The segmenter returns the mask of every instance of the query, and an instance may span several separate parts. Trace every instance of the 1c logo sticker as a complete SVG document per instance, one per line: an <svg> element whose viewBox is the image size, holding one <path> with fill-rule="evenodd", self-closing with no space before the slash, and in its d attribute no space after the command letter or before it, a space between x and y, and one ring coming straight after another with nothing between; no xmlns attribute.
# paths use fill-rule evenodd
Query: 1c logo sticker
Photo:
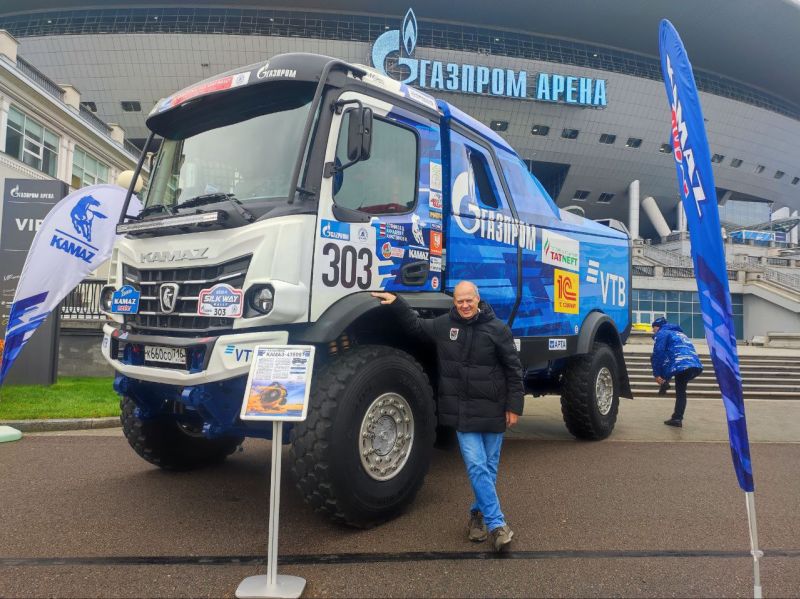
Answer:
<svg viewBox="0 0 800 599"><path fill-rule="evenodd" d="M356 286L364 291L372 286L372 276L373 256L371 251L367 248L358 248L348 245L340 246L334 243L328 243L323 247L322 254L330 260L322 276L322 281L325 286L330 287L342 286L348 290Z"/></svg>

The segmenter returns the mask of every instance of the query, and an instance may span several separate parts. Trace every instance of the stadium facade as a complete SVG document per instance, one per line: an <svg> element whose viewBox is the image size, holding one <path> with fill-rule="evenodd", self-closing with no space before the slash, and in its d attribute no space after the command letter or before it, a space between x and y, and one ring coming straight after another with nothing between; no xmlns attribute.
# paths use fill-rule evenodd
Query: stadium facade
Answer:
<svg viewBox="0 0 800 599"><path fill-rule="evenodd" d="M679 205L670 140L670 122L658 55L658 24L668 17L682 35L694 67L705 117L722 220L730 227L757 227L777 216L795 217L800 206L800 80L800 58L794 44L800 25L800 4L787 0L759 3L719 0L676 0L668 4L633 0L508 1L494 7L475 0L462 2L391 0L382 2L297 0L289 7L270 1L162 2L106 0L101 6L75 0L6 0L0 7L0 26L19 41L19 55L55 82L68 82L80 91L82 106L104 121L120 124L128 139L140 143L146 136L144 117L160 99L205 77L284 52L314 52L364 64L445 99L491 127L512 144L562 208L572 206L591 218L614 218L626 224L635 236L665 242L686 226ZM647 281L647 293L633 295L643 320L661 310L646 298L661 287L664 313L670 314L668 291L677 289L658 281ZM743 337L764 333L762 325L748 325L748 291L744 274L736 299ZM787 320L786 330L800 330L800 304L795 296L770 317ZM782 220L783 242L797 241L797 228L791 218ZM692 298L681 296L682 310L702 328ZM784 265L797 268L793 258Z"/></svg>

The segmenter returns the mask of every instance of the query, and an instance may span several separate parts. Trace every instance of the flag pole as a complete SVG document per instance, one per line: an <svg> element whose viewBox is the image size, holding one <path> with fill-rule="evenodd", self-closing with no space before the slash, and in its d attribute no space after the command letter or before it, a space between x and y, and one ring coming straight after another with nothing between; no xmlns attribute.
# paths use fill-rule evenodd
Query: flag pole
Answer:
<svg viewBox="0 0 800 599"><path fill-rule="evenodd" d="M758 539L756 517L754 492L745 492L747 509L751 548L751 553L753 557L754 565L754 599L762 599L762 590L760 578L760 566L759 561L764 552L758 549Z"/></svg>

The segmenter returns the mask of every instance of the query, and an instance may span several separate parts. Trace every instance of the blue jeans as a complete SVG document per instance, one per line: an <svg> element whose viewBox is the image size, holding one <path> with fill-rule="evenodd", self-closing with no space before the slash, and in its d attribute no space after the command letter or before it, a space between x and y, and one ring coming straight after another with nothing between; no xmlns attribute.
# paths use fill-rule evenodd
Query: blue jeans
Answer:
<svg viewBox="0 0 800 599"><path fill-rule="evenodd" d="M483 515L485 523L489 531L506 524L496 491L496 481L501 449L503 440L503 433L470 433L457 432L460 447L475 498L475 502L471 506L471 511L480 511Z"/></svg>

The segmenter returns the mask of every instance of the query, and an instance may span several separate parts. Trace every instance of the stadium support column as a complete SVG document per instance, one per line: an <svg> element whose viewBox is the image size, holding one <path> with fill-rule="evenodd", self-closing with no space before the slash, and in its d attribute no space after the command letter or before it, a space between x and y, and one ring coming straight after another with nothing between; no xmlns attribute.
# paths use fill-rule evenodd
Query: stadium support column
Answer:
<svg viewBox="0 0 800 599"><path fill-rule="evenodd" d="M800 226L796 226L791 229L789 237L792 244L798 244L798 229L800 229ZM791 215L793 219L798 217L798 211L794 210Z"/></svg>
<svg viewBox="0 0 800 599"><path fill-rule="evenodd" d="M629 205L629 215L628 226L632 240L638 239L640 237L639 232L639 215L640 211L639 180L634 180L629 185L628 191Z"/></svg>
<svg viewBox="0 0 800 599"><path fill-rule="evenodd" d="M687 223L686 216L683 205L682 201L679 200L676 207L677 223L677 230L680 232L686 232L687 228Z"/></svg>
<svg viewBox="0 0 800 599"><path fill-rule="evenodd" d="M652 196L647 196L642 202L642 207L659 235L662 237L667 237L671 232L671 230L663 216L655 200Z"/></svg>

